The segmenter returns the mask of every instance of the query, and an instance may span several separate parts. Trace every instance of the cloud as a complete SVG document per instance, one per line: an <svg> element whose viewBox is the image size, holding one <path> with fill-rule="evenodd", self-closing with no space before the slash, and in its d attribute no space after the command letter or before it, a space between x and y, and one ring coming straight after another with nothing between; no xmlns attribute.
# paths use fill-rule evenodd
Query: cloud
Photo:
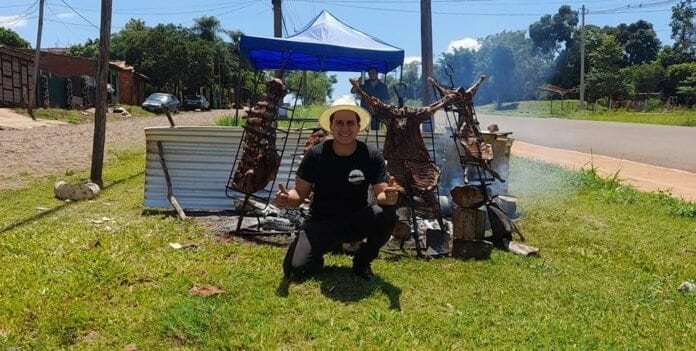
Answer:
<svg viewBox="0 0 696 351"><path fill-rule="evenodd" d="M26 18L23 16L0 16L0 27L3 27L13 29L19 28L24 26L28 23L27 22Z"/></svg>
<svg viewBox="0 0 696 351"><path fill-rule="evenodd" d="M77 15L73 12L66 12L64 13L60 13L56 14L56 17L60 19L67 19L75 17Z"/></svg>
<svg viewBox="0 0 696 351"><path fill-rule="evenodd" d="M474 51L478 51L482 45L475 39L467 37L463 39L452 41L449 44L447 50L448 53L454 53L454 49L469 49Z"/></svg>
<svg viewBox="0 0 696 351"><path fill-rule="evenodd" d="M404 64L408 64L412 62L418 62L420 65L421 59L421 57L419 56L409 56L404 58Z"/></svg>

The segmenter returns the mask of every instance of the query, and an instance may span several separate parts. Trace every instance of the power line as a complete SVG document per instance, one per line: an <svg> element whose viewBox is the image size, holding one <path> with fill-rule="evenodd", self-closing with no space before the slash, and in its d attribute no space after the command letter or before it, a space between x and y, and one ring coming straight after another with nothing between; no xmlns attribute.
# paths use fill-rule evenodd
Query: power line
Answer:
<svg viewBox="0 0 696 351"><path fill-rule="evenodd" d="M59 0L63 3L75 13L84 20L88 23L93 27L98 30L100 30L100 28L99 27L95 25L85 17L76 10L64 0Z"/></svg>

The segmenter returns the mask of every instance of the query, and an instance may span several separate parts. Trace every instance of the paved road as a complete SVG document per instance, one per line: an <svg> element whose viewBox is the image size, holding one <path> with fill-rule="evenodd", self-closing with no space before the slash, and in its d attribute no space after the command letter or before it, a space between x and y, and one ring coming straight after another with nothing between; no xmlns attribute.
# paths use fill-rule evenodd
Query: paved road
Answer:
<svg viewBox="0 0 696 351"><path fill-rule="evenodd" d="M583 121L548 118L510 117L486 115L479 114L482 129L493 123L497 123L501 131L512 131L515 139L532 144L562 149L607 156L692 172L696 172L696 128L627 123Z"/></svg>

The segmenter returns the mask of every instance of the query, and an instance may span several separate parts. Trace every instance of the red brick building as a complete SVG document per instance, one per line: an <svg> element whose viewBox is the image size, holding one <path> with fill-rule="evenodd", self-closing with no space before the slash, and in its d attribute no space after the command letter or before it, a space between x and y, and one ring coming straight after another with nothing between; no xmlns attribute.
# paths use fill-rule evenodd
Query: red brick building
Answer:
<svg viewBox="0 0 696 351"><path fill-rule="evenodd" d="M112 73L115 69L117 73L117 79L118 83L116 89L120 103L132 105L140 105L145 99L144 93L145 91L145 81L149 78L139 73L135 72L134 67L127 65L125 61L110 61L110 65Z"/></svg>

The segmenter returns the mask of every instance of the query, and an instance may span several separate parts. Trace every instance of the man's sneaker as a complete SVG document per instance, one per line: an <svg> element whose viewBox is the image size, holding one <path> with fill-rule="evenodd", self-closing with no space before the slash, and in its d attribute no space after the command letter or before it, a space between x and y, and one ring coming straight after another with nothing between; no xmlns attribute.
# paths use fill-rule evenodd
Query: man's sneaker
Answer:
<svg viewBox="0 0 696 351"><path fill-rule="evenodd" d="M352 269L352 274L355 276L365 280L369 280L375 276L372 270L371 269L370 264L361 264L355 265L355 263Z"/></svg>

